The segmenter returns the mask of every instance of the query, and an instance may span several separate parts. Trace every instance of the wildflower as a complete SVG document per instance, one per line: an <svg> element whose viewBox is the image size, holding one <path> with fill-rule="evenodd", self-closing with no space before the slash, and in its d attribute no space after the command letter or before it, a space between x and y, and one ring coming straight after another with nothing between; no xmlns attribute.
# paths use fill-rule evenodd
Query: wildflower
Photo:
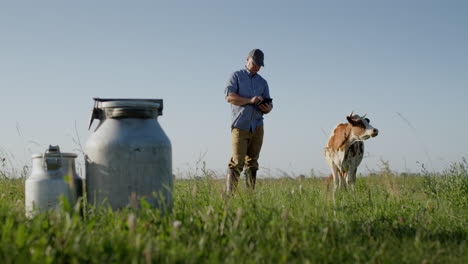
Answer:
<svg viewBox="0 0 468 264"><path fill-rule="evenodd" d="M172 224L174 229L178 229L182 226L182 222L178 220L177 220L172 223L174 224Z"/></svg>

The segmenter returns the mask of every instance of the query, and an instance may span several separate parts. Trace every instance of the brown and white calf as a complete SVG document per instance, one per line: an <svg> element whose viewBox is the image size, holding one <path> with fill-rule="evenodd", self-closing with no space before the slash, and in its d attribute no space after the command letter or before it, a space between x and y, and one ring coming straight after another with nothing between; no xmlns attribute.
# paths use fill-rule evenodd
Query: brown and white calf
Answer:
<svg viewBox="0 0 468 264"><path fill-rule="evenodd" d="M325 159L332 172L330 176L332 178L334 185L334 192L340 186L346 187L348 185L353 189L355 189L356 174L358 166L359 166L363 158L364 152L364 143L363 141L378 135L378 130L370 125L370 120L364 116L354 115L352 113L346 117L348 122L347 124L338 124L331 134L324 152Z"/></svg>

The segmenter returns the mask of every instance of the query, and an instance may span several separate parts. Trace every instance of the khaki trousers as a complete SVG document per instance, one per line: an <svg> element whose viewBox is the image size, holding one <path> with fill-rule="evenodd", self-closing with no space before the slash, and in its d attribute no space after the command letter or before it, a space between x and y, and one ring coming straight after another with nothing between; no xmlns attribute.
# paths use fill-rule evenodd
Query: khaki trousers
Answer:
<svg viewBox="0 0 468 264"><path fill-rule="evenodd" d="M264 129L263 131L263 126L258 126L254 132L241 130L237 128L233 128L231 132L232 146L232 156L228 168L236 170L239 174L244 168L254 170L258 170L259 166L258 161L259 156L263 141Z"/></svg>

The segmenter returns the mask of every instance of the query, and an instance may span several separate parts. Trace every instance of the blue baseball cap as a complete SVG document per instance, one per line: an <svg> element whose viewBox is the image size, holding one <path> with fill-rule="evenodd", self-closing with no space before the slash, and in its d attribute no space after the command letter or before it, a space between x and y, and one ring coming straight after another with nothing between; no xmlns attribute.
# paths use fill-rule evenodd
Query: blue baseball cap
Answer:
<svg viewBox="0 0 468 264"><path fill-rule="evenodd" d="M253 58L254 63L259 66L264 66L264 53L259 49L254 49L250 51L248 56Z"/></svg>

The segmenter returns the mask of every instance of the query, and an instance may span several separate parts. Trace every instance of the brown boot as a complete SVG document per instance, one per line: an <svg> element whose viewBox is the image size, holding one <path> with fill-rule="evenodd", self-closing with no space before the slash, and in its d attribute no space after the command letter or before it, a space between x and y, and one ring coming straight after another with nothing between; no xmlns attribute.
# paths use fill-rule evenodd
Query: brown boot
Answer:
<svg viewBox="0 0 468 264"><path fill-rule="evenodd" d="M226 192L228 193L232 193L237 187L238 181L240 174L236 169L229 169L227 170L226 183Z"/></svg>
<svg viewBox="0 0 468 264"><path fill-rule="evenodd" d="M255 169L246 169L245 173L246 179L246 185L248 189L250 189L255 190L256 178L257 170Z"/></svg>

